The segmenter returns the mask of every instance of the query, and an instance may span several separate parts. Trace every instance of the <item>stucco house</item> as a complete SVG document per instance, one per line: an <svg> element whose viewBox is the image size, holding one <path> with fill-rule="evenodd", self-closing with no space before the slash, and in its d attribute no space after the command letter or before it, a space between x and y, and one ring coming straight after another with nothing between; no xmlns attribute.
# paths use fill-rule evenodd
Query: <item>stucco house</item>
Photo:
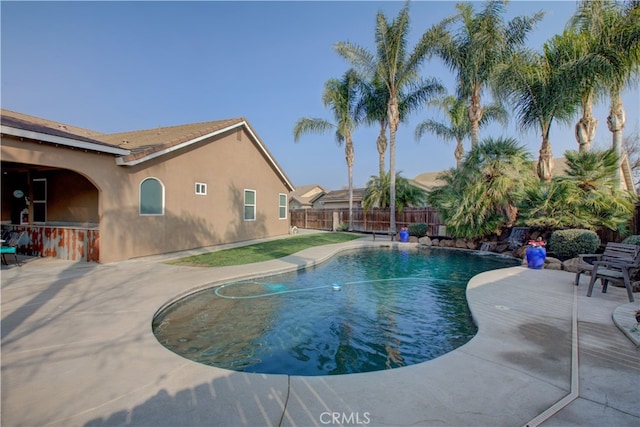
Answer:
<svg viewBox="0 0 640 427"><path fill-rule="evenodd" d="M290 210L309 209L313 207L314 200L323 195L326 194L326 190L322 186L315 184L311 185L307 185L297 186L295 190L290 193L289 198L289 206Z"/></svg>
<svg viewBox="0 0 640 427"><path fill-rule="evenodd" d="M246 119L238 118L113 134L106 134L6 110L0 110L1 132L2 207L1 218L3 229L23 229L28 231L31 250L40 255L75 260L111 262L138 257L287 234L289 230L288 197L294 186Z"/></svg>
<svg viewBox="0 0 640 427"><path fill-rule="evenodd" d="M344 189L340 190L333 190L325 193L312 200L312 207L315 209L345 209L349 207L349 193L348 189ZM366 189L364 188L353 188L353 209L362 208L362 202Z"/></svg>

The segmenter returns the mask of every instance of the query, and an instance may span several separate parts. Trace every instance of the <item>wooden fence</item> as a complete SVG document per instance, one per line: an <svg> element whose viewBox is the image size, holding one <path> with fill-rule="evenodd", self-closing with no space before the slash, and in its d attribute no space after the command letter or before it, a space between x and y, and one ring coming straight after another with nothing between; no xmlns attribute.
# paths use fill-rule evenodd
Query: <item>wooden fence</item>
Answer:
<svg viewBox="0 0 640 427"><path fill-rule="evenodd" d="M342 224L348 223L348 207L338 209L304 209L291 211L291 225L300 228L324 230L335 230ZM427 235L432 236L445 235L444 225L439 222L437 213L434 208L404 208L402 212L396 212L396 229L417 223L425 223L428 227ZM365 213L362 208L352 210L352 231L378 233L387 233L390 228L390 209L370 209Z"/></svg>
<svg viewBox="0 0 640 427"><path fill-rule="evenodd" d="M338 209L307 209L290 211L291 225L300 228L314 229L331 231L348 222L348 208ZM396 229L417 223L425 223L428 227L427 236L446 236L444 225L439 220L435 208L405 208L402 213L396 213ZM365 214L364 209L353 209L352 225L354 231L385 234L390 228L390 213L388 209L371 209ZM630 224L630 234L640 234L640 203L638 203L633 217ZM598 232L603 242L613 241L618 242L622 240L622 236L615 232L606 229L602 229Z"/></svg>

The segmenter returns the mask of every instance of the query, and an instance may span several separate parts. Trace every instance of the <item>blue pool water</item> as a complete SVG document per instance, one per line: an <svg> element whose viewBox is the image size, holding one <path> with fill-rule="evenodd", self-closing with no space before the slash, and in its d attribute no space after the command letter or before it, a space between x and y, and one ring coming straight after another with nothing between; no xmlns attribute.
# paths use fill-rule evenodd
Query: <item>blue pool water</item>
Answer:
<svg viewBox="0 0 640 427"><path fill-rule="evenodd" d="M520 264L517 260L444 249L394 248L373 248L343 253L315 268L254 280L231 283L194 294L171 305L156 316L152 328L160 343L181 356L200 363L237 371L311 376L345 374L389 369L416 364L438 357L464 344L474 336L477 330L467 306L465 292L468 280L479 272Z"/></svg>

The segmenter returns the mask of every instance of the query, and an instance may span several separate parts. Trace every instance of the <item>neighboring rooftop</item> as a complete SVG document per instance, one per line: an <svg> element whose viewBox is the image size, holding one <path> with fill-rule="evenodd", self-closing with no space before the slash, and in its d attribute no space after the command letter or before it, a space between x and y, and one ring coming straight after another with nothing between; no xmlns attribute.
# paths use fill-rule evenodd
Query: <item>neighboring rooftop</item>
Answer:
<svg viewBox="0 0 640 427"><path fill-rule="evenodd" d="M339 203L348 202L349 198L349 189L342 189L340 190L333 190L328 192L317 199L317 200L321 200L321 203ZM361 201L364 196L366 189L364 188L353 188L353 201L357 202Z"/></svg>
<svg viewBox="0 0 640 427"><path fill-rule="evenodd" d="M326 193L325 189L319 185L314 184L312 185L307 185L297 186L295 190L290 193L290 200L297 202L301 206L305 206L310 207L315 199L321 195Z"/></svg>

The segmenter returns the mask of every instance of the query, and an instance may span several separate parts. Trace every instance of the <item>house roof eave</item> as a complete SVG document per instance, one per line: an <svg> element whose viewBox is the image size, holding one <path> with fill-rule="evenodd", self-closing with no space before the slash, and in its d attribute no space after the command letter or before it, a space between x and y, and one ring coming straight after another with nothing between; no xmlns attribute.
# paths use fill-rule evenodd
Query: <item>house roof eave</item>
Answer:
<svg viewBox="0 0 640 427"><path fill-rule="evenodd" d="M67 146L75 148L100 152L122 156L130 154L129 150L123 149L118 147L112 146L97 142L96 143L43 133L35 131L17 128L5 125L0 125L0 133L17 137Z"/></svg>

